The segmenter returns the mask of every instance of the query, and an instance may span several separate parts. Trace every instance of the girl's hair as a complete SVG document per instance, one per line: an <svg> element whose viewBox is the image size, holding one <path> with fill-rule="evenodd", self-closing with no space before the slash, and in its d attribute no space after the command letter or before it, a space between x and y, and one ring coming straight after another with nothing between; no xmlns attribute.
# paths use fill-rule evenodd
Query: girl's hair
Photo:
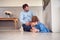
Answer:
<svg viewBox="0 0 60 40"><path fill-rule="evenodd" d="M33 16L32 19L31 23L32 22L38 22L39 20L37 16Z"/></svg>

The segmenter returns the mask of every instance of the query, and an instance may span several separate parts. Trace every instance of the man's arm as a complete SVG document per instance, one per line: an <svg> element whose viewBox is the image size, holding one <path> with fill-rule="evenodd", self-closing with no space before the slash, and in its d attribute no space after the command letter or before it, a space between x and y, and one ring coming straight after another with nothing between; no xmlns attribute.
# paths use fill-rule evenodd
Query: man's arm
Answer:
<svg viewBox="0 0 60 40"><path fill-rule="evenodd" d="M24 19L23 21L24 15L23 13L20 13L19 18L20 22L24 24L25 24L25 23Z"/></svg>
<svg viewBox="0 0 60 40"><path fill-rule="evenodd" d="M25 22L24 18L25 20L25 18L23 13L20 13L19 19L21 23L27 25L28 27L29 23L30 22Z"/></svg>

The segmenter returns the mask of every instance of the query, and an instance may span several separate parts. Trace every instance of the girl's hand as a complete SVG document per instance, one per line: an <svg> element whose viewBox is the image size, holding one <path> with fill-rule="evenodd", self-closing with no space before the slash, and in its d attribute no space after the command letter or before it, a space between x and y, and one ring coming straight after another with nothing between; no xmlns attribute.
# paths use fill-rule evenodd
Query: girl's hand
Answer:
<svg viewBox="0 0 60 40"><path fill-rule="evenodd" d="M36 24L32 22L31 25L31 27L34 27L35 25Z"/></svg>
<svg viewBox="0 0 60 40"><path fill-rule="evenodd" d="M35 32L39 32L39 30L34 27L33 26L31 31L37 33Z"/></svg>

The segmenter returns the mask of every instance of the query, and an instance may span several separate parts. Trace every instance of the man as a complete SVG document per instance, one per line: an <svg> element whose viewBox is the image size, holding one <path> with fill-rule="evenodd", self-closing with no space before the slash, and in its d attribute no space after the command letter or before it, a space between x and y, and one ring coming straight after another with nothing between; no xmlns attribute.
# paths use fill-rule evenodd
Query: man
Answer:
<svg viewBox="0 0 60 40"><path fill-rule="evenodd" d="M29 24L30 20L31 21L33 14L33 12L29 10L29 8L28 4L23 4L22 9L23 7L23 10L20 14L19 18L21 23L22 23L23 29L25 31L30 32L31 26Z"/></svg>

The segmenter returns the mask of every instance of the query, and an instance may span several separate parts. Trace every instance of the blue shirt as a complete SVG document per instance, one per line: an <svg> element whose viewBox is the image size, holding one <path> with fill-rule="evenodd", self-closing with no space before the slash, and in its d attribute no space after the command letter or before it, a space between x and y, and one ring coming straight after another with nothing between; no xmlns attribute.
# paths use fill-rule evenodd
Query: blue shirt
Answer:
<svg viewBox="0 0 60 40"><path fill-rule="evenodd" d="M22 24L25 24L26 22L30 22L32 18L33 14L34 15L32 11L27 11L29 12L22 11L19 16L19 19Z"/></svg>
<svg viewBox="0 0 60 40"><path fill-rule="evenodd" d="M39 22L37 23L39 24L35 25L35 28L39 29L39 32L53 32L51 30L45 27L45 25Z"/></svg>

